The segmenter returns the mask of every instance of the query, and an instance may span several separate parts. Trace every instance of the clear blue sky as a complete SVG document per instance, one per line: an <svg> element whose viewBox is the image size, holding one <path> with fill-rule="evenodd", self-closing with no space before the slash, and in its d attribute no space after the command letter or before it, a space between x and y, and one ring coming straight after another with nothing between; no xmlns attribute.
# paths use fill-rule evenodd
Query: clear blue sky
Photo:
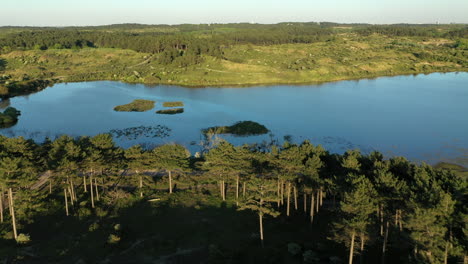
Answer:
<svg viewBox="0 0 468 264"><path fill-rule="evenodd" d="M77 1L67 0L0 0L0 26L11 25L52 26L85 25L96 25L124 23L166 24L199 23L252 22L261 23L274 23L288 21L314 21L383 23L434 23L438 21L442 23L468 23L468 0L297 0L141 0L81 0Z"/></svg>

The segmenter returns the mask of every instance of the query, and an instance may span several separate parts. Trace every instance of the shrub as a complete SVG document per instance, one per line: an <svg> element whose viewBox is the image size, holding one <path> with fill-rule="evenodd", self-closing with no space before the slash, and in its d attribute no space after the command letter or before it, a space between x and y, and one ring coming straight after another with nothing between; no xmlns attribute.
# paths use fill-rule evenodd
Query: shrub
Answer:
<svg viewBox="0 0 468 264"><path fill-rule="evenodd" d="M20 244L26 244L30 242L31 240L29 235L27 234L20 233L16 239L17 243Z"/></svg>
<svg viewBox="0 0 468 264"><path fill-rule="evenodd" d="M93 223L89 226L88 231L91 232L95 231L99 228L99 224L95 222Z"/></svg>
<svg viewBox="0 0 468 264"><path fill-rule="evenodd" d="M108 241L109 244L116 244L120 242L121 238L118 236L114 234L110 234L107 241Z"/></svg>

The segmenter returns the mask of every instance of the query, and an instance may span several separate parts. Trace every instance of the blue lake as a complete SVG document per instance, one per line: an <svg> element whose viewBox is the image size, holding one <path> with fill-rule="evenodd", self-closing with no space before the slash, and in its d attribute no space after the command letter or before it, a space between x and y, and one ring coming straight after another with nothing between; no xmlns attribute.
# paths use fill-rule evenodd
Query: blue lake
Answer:
<svg viewBox="0 0 468 264"><path fill-rule="evenodd" d="M0 134L8 136L21 136L41 141L46 137L53 138L61 134L76 136L103 133L116 129L145 126L165 128L165 137L154 137L145 133L135 138L122 136L116 139L119 145L126 147L139 143L148 146L172 142L184 144L193 152L201 150L198 143L203 137L200 131L207 127L232 124L238 121L250 120L263 124L272 132L268 135L245 137L220 136L236 144L260 142L275 139L282 141L288 134L295 143L308 139L315 144L320 144L330 151L340 153L357 147L366 153L376 149L388 156L403 155L412 160L433 163L444 160L467 165L468 133L468 73L435 73L430 75L402 76L299 86L283 85L237 88L189 88L163 85L153 86L138 85L107 81L57 84L38 93L27 96L16 97L0 103L4 109L9 104L22 112L19 122L14 127L0 129ZM154 110L141 113L114 112L113 107L128 103L135 99L149 99L157 102ZM158 115L154 111L164 109L161 104L166 101L184 101L186 112L176 115Z"/></svg>

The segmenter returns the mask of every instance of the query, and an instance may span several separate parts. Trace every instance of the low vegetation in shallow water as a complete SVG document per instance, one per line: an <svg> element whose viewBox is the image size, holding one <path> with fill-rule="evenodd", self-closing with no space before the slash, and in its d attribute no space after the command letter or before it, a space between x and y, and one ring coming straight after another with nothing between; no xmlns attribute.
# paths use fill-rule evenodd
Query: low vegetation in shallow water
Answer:
<svg viewBox="0 0 468 264"><path fill-rule="evenodd" d="M205 133L211 131L217 134L230 134L242 136L259 135L265 134L269 132L269 131L265 126L253 121L241 121L229 126L223 126L211 127L204 130L202 131Z"/></svg>
<svg viewBox="0 0 468 264"><path fill-rule="evenodd" d="M184 105L184 103L180 101L177 101L173 102L165 102L163 103L163 107L183 107Z"/></svg>
<svg viewBox="0 0 468 264"><path fill-rule="evenodd" d="M9 126L15 125L18 120L18 116L22 113L16 109L12 107L7 107L3 113L0 112L0 128L11 127Z"/></svg>
<svg viewBox="0 0 468 264"><path fill-rule="evenodd" d="M148 111L154 108L155 104L155 101L141 99L137 99L132 102L128 104L116 106L114 109L115 111L126 112L141 112Z"/></svg>
<svg viewBox="0 0 468 264"><path fill-rule="evenodd" d="M154 126L147 126L131 127L123 129L114 129L110 130L110 134L111 134L116 138L125 138L129 140L133 140L141 138L165 138L170 136L171 129L169 127L162 125L158 125Z"/></svg>
<svg viewBox="0 0 468 264"><path fill-rule="evenodd" d="M171 108L173 109L169 109L159 110L155 112L158 114L166 114L170 115L183 113L184 112L184 108Z"/></svg>

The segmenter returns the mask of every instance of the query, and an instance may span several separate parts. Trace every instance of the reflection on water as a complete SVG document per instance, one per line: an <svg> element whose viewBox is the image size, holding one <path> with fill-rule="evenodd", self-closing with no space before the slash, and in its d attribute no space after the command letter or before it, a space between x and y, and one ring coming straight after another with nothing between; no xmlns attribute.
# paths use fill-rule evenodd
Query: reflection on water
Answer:
<svg viewBox="0 0 468 264"><path fill-rule="evenodd" d="M10 99L1 99L0 102L0 110L4 110L10 106Z"/></svg>
<svg viewBox="0 0 468 264"><path fill-rule="evenodd" d="M387 156L402 155L416 161L436 162L442 160L448 160L467 165L468 125L466 118L468 111L468 73L449 73L412 76L386 77L371 80L347 81L317 85L291 86L286 85L243 88L188 88L173 86L148 86L105 81L62 84L57 84L29 97L16 97L1 103L10 104L22 112L19 121L14 127L0 130L1 134L11 137L21 136L41 141L47 137L52 139L63 134L77 136L111 132L119 145L126 147L136 144L151 146L173 142L184 144L193 152L200 151L199 142L203 139L202 128L229 125L242 120L250 120L265 125L274 135L263 135L240 138L227 135L220 136L236 144L252 143L265 144L274 140L281 144L286 139L299 142L307 139L333 152L341 152L357 148L366 154L376 149ZM135 98L157 101L155 110L141 113L125 113L112 111L115 106L127 103ZM184 101L184 115L157 115L155 111L163 109L161 101Z"/></svg>

